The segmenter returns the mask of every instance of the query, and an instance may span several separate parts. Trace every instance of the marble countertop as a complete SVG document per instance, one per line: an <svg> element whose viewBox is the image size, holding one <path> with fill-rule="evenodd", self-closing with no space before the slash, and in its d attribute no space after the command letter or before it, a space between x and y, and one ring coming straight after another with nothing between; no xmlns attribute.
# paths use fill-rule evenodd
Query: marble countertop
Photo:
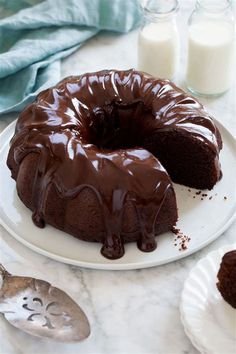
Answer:
<svg viewBox="0 0 236 354"><path fill-rule="evenodd" d="M185 334L180 320L179 309L180 296L184 281L190 270L198 260L212 250L235 241L236 223L234 223L225 233L214 242L203 250L177 262L148 269L129 271L103 271L84 269L56 262L31 251L16 241L0 225L0 259L10 272L15 274L34 276L46 280L68 292L81 306L86 313L90 321L92 329L91 336L84 342L77 344L63 344L35 338L21 332L13 327L0 316L0 354L76 354L109 354L113 353L120 354L193 354L197 353ZM136 50L137 30L129 34L121 36L103 33L86 43L80 50L63 61L61 77L69 75L106 68L115 68L122 69L136 66ZM228 93L218 99L201 99L209 111L219 120L236 136L235 84ZM185 7L179 22L183 40L186 32L186 19L189 15L190 9ZM180 61L180 69L176 82L184 88L185 59L183 55ZM0 117L0 132L15 118L14 114ZM186 53L184 44L181 53Z"/></svg>

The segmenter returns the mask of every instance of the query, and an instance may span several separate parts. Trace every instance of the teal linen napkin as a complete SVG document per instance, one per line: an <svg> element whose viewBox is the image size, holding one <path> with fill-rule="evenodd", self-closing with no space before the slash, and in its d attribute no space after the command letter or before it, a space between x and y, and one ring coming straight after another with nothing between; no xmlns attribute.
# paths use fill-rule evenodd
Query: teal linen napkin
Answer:
<svg viewBox="0 0 236 354"><path fill-rule="evenodd" d="M102 30L115 31L125 33L138 26L140 19L140 8L137 0L48 0L44 1L36 0L0 0L0 114L20 110L42 90L54 85L60 78L60 60L79 48L84 42Z"/></svg>

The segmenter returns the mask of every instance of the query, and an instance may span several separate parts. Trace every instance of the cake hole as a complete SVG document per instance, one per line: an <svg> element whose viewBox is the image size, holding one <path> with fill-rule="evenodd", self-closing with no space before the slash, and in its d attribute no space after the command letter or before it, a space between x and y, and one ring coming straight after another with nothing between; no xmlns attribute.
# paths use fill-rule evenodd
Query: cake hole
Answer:
<svg viewBox="0 0 236 354"><path fill-rule="evenodd" d="M151 121L154 121L154 117L151 112L151 110L146 107L140 99L130 103L123 103L120 101L115 101L102 107L95 108L93 111L92 120L89 127L89 142L95 145L100 149L111 150L126 149L138 147L142 147L142 143L149 132L147 131L151 129ZM149 121L149 126L147 123Z"/></svg>
<svg viewBox="0 0 236 354"><path fill-rule="evenodd" d="M105 152L123 149L142 148L148 151L158 158L169 174L173 182L198 189L195 194L200 196L203 189L211 189L218 179L215 163L209 150L208 146L193 138L192 134L186 134L175 129L159 129L157 123L163 114L162 109L154 115L150 107L146 106L141 98L137 98L130 103L126 98L109 102L104 102L103 106L93 108L90 114L91 119L84 135L84 142L97 146L100 150Z"/></svg>

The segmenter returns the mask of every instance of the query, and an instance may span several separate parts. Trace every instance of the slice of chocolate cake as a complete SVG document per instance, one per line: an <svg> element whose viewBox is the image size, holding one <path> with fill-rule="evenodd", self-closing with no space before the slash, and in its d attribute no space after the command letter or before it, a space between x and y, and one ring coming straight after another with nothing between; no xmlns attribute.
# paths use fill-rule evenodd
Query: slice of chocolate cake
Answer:
<svg viewBox="0 0 236 354"><path fill-rule="evenodd" d="M217 276L218 278L217 288L226 302L230 304L232 307L236 309L236 250L235 250L228 252L223 256L219 271Z"/></svg>

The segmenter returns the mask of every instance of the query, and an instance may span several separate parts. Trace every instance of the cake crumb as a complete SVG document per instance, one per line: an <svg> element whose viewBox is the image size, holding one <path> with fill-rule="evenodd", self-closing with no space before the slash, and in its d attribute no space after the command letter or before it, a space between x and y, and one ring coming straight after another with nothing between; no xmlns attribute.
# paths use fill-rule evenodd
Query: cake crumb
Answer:
<svg viewBox="0 0 236 354"><path fill-rule="evenodd" d="M191 192L191 189L188 189L189 192Z"/></svg>
<svg viewBox="0 0 236 354"><path fill-rule="evenodd" d="M181 248L182 250L186 250L187 248L186 244L181 244Z"/></svg>
<svg viewBox="0 0 236 354"><path fill-rule="evenodd" d="M196 198L194 195L193 198Z"/></svg>
<svg viewBox="0 0 236 354"><path fill-rule="evenodd" d="M224 196L224 200L227 200L227 198L228 197Z"/></svg>
<svg viewBox="0 0 236 354"><path fill-rule="evenodd" d="M202 192L202 197L207 197L207 194L203 193Z"/></svg>
<svg viewBox="0 0 236 354"><path fill-rule="evenodd" d="M176 235L178 235L178 234L180 231L180 229L175 228L177 227L172 227L171 231Z"/></svg>
<svg viewBox="0 0 236 354"><path fill-rule="evenodd" d="M210 196L209 199L210 201L212 198L212 196Z"/></svg>
<svg viewBox="0 0 236 354"><path fill-rule="evenodd" d="M201 198L201 200L204 200L204 198Z"/></svg>
<svg viewBox="0 0 236 354"><path fill-rule="evenodd" d="M199 195L201 194L201 191L199 191L194 194Z"/></svg>
<svg viewBox="0 0 236 354"><path fill-rule="evenodd" d="M180 231L181 230L173 226L172 231L176 236L175 240L175 244L173 245L177 246L176 239L178 240L179 251L184 251L188 249L188 244L191 239L189 236L185 235L184 234L184 233Z"/></svg>

